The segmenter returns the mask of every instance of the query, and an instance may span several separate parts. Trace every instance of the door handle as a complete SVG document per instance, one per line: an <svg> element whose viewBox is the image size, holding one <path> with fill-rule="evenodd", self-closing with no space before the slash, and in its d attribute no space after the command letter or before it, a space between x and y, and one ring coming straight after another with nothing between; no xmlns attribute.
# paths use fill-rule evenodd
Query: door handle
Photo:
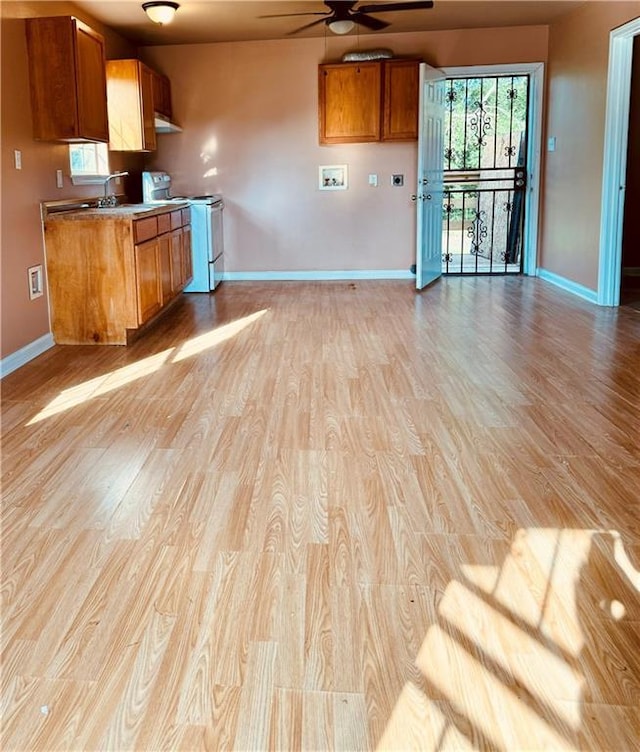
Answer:
<svg viewBox="0 0 640 752"><path fill-rule="evenodd" d="M431 194L426 194L423 198L426 200L431 200L432 197Z"/></svg>

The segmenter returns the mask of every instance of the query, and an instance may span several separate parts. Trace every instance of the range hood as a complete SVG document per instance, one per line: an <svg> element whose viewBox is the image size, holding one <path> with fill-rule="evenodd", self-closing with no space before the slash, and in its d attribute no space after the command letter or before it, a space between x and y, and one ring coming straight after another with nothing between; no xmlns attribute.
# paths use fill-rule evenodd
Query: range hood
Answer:
<svg viewBox="0 0 640 752"><path fill-rule="evenodd" d="M163 115L156 112L155 115L155 129L156 133L177 133L182 132L182 128L176 124L172 122Z"/></svg>

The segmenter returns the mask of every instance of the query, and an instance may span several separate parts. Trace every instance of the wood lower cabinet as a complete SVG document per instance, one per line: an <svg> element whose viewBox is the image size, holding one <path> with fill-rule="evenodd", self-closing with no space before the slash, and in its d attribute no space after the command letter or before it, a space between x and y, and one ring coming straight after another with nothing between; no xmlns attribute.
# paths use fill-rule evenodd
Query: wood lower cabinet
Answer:
<svg viewBox="0 0 640 752"><path fill-rule="evenodd" d="M136 299L139 325L144 324L158 312L162 306L162 282L159 264L159 239L153 239L134 247L136 283Z"/></svg>
<svg viewBox="0 0 640 752"><path fill-rule="evenodd" d="M160 285L162 306L164 305L174 296L174 291L172 283L171 268L171 253L172 247L170 235L165 234L158 237L158 253L160 272Z"/></svg>
<svg viewBox="0 0 640 752"><path fill-rule="evenodd" d="M182 241L183 253L184 279L185 286L193 280L193 258L192 253L191 230L190 224L186 224L183 227L183 243Z"/></svg>
<svg viewBox="0 0 640 752"><path fill-rule="evenodd" d="M45 237L52 330L56 344L127 344L140 329L162 313L177 297L186 283L185 258L191 256L189 209L161 211L139 218L109 210L78 212L50 217L45 224ZM188 223L171 230L171 220Z"/></svg>
<svg viewBox="0 0 640 752"><path fill-rule="evenodd" d="M80 142L84 141L107 142L109 138L107 106L104 39L101 35L74 17L59 16L26 19L26 29L34 139L45 141Z"/></svg>
<svg viewBox="0 0 640 752"><path fill-rule="evenodd" d="M178 229L171 232L171 271L172 289L174 293L178 290L183 288L185 283L183 256L183 233L182 229Z"/></svg>
<svg viewBox="0 0 640 752"><path fill-rule="evenodd" d="M319 144L418 140L419 60L397 60L328 64L319 66Z"/></svg>
<svg viewBox="0 0 640 752"><path fill-rule="evenodd" d="M107 94L109 125L109 149L114 151L150 152L156 149L156 138L154 108L154 72L140 61L135 59L107 61Z"/></svg>

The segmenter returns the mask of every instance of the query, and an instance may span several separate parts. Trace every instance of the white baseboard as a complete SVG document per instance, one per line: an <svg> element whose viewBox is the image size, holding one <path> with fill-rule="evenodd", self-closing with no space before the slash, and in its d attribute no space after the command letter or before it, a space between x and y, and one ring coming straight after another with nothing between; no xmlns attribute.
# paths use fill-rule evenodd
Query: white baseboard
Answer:
<svg viewBox="0 0 640 752"><path fill-rule="evenodd" d="M407 270L390 269L392 270L339 270L317 271L260 271L238 272L223 272L222 281L320 281L375 280L414 280L416 275Z"/></svg>
<svg viewBox="0 0 640 752"><path fill-rule="evenodd" d="M539 278L552 284L572 294L582 298L594 304L598 304L598 293L595 291L571 280L541 268L537 268L536 274Z"/></svg>
<svg viewBox="0 0 640 752"><path fill-rule="evenodd" d="M0 379L16 370L54 346L54 341L52 333L48 333L11 354L0 360Z"/></svg>

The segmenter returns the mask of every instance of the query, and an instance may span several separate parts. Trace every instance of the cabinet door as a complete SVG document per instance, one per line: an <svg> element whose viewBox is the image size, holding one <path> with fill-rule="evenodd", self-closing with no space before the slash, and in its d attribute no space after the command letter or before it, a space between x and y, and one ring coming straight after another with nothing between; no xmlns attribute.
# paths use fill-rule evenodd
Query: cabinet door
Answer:
<svg viewBox="0 0 640 752"><path fill-rule="evenodd" d="M370 142L380 140L381 130L381 66L379 62L367 62L365 63L348 63L319 66L319 140L321 144L339 143Z"/></svg>
<svg viewBox="0 0 640 752"><path fill-rule="evenodd" d="M106 79L104 41L101 37L84 25L77 23L76 30L77 89L78 95L78 118L80 131L85 137L101 141L108 141L108 124L106 102Z"/></svg>
<svg viewBox="0 0 640 752"><path fill-rule="evenodd" d="M101 36L76 19L67 15L47 18L26 19L26 32L34 138L38 140L72 142L108 140L105 82L104 40Z"/></svg>
<svg viewBox="0 0 640 752"><path fill-rule="evenodd" d="M185 283L184 274L183 251L183 229L173 230L170 236L171 240L171 262L172 284L172 294L177 294L183 288Z"/></svg>
<svg viewBox="0 0 640 752"><path fill-rule="evenodd" d="M142 124L144 151L155 151L156 147L156 139L153 94L153 71L143 64L140 64L141 101L142 103Z"/></svg>
<svg viewBox="0 0 640 752"><path fill-rule="evenodd" d="M107 61L107 91L110 149L114 151L126 151L139 152L156 150L156 140L153 109L153 90L152 71L136 59Z"/></svg>
<svg viewBox="0 0 640 752"><path fill-rule="evenodd" d="M161 309L161 289L158 259L158 241L154 239L135 246L134 250L135 254L136 287L138 319L139 326L144 323Z"/></svg>
<svg viewBox="0 0 640 752"><path fill-rule="evenodd" d="M419 69L419 61L406 60L384 61L383 66L384 96L382 141L402 141L417 140L418 134Z"/></svg>
<svg viewBox="0 0 640 752"><path fill-rule="evenodd" d="M160 274L160 281L162 300L162 305L165 305L173 296L171 266L172 247L170 234L166 234L158 237L158 250Z"/></svg>
<svg viewBox="0 0 640 752"><path fill-rule="evenodd" d="M191 248L191 227L188 225L182 228L182 247L183 259L184 281L185 285L192 281L193 277L192 246Z"/></svg>
<svg viewBox="0 0 640 752"><path fill-rule="evenodd" d="M155 71L153 73L153 88L154 110L170 119L172 114L170 80L165 76Z"/></svg>

